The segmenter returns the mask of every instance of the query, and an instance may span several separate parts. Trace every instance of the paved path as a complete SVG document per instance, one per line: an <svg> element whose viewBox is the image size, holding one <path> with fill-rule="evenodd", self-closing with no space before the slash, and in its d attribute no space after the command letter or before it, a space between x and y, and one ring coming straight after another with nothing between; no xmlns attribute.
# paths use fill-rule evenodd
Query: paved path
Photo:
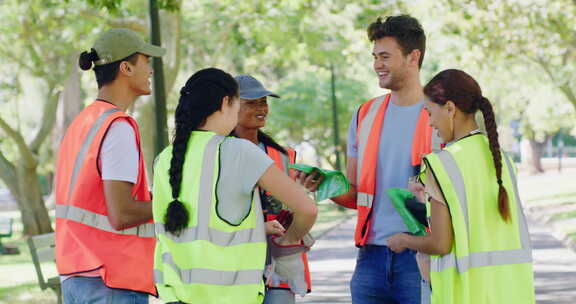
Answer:
<svg viewBox="0 0 576 304"><path fill-rule="evenodd" d="M301 299L297 299L297 303L351 303L349 284L355 264L356 249L353 242L355 218L352 218L320 239L314 247L310 254L310 264L313 281L313 292ZM529 225L534 249L533 254L534 258L535 280L537 303L548 304L571 304L576 303L576 253L567 249L551 235L549 230L544 226L529 219Z"/></svg>

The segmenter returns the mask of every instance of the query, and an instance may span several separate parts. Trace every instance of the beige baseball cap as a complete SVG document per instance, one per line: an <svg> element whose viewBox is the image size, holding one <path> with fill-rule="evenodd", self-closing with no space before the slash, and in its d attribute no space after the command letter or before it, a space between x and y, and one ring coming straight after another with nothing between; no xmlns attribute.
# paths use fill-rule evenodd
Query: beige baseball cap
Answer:
<svg viewBox="0 0 576 304"><path fill-rule="evenodd" d="M123 28L114 28L102 33L95 42L93 48L97 53L99 60L95 61L96 66L108 64L125 58L133 54L138 53L153 57L162 57L167 52L164 48L147 43L135 32L129 29Z"/></svg>

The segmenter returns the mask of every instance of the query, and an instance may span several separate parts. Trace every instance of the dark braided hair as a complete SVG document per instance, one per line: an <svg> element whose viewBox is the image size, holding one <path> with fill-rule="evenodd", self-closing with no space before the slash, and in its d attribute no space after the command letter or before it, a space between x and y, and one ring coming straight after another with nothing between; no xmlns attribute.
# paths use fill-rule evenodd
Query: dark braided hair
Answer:
<svg viewBox="0 0 576 304"><path fill-rule="evenodd" d="M179 235L183 229L187 227L189 220L189 213L185 206L178 198L180 194L183 174L182 170L188 145L192 131L197 130L204 124L209 116L221 109L223 98L227 96L233 101L238 95L238 84L230 74L215 68L209 68L198 71L190 77L180 92L179 102L175 114L175 133L172 145L172 157L169 172L173 200L169 205L164 220L165 230L175 235Z"/></svg>
<svg viewBox="0 0 576 304"><path fill-rule="evenodd" d="M138 59L138 52L120 60L103 65L94 65L93 69L95 73L97 84L99 89L115 80L118 74L120 65L123 61L127 61L132 64L136 64ZM94 62L98 61L100 59L96 51L92 48L90 52L85 51L80 54L78 62L79 66L82 70L88 70L92 68Z"/></svg>
<svg viewBox="0 0 576 304"><path fill-rule="evenodd" d="M502 179L502 158L501 149L498 140L498 135L495 117L492 106L489 100L482 95L481 89L477 82L469 75L461 70L453 69L449 69L441 72L434 76L424 88L425 95L433 102L440 105L445 105L448 101L452 101L458 109L465 113L473 114L480 110L483 114L491 152L496 170L496 181L499 187L498 198L498 209L501 216L507 222L510 218L510 212L507 192L503 186Z"/></svg>

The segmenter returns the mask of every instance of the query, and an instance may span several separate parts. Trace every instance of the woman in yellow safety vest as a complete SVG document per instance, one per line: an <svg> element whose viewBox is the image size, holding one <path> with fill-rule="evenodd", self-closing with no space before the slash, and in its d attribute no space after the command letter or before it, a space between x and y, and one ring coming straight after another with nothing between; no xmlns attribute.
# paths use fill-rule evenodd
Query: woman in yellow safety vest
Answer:
<svg viewBox="0 0 576 304"><path fill-rule="evenodd" d="M238 84L229 74L218 69L211 68L199 71L192 75L181 90L179 102L175 114L175 134L173 143L158 156L154 170L153 212L157 241L155 251L154 277L159 294L164 301L172 303L236 303L257 304L262 303L264 295L263 275L266 253L266 243L264 223L259 195L259 186L280 199L293 211L293 222L278 243L282 245L298 245L314 223L317 211L314 202L308 197L303 189L282 172L266 154L247 140L227 136L236 125L239 111Z"/></svg>
<svg viewBox="0 0 576 304"><path fill-rule="evenodd" d="M517 188L516 171L511 160L500 150L496 123L491 103L484 97L478 84L471 76L460 70L451 69L440 72L425 86L424 92L427 97L426 107L430 115L430 124L446 144L445 150L425 156L420 178L425 187L422 195L431 214L429 236L415 236L404 233L394 235L388 241L388 246L398 253L408 248L430 255L429 273L422 274L430 279L432 291L431 300L432 304L505 303L534 303L533 271L530 239ZM474 115L479 109L483 114L487 135L480 132Z"/></svg>

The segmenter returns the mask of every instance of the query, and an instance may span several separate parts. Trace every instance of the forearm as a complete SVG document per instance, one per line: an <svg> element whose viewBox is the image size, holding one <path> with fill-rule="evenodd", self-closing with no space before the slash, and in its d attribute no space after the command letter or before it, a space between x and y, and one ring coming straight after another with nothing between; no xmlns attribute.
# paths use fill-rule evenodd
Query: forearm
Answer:
<svg viewBox="0 0 576 304"><path fill-rule="evenodd" d="M351 185L350 189L347 193L331 198L331 200L337 204L350 209L356 209L357 207L357 200L356 202L357 196L356 187L353 185Z"/></svg>
<svg viewBox="0 0 576 304"><path fill-rule="evenodd" d="M287 242L292 243L299 243L302 238L310 231L315 222L318 213L308 214L294 214L293 221L284 236Z"/></svg>
<svg viewBox="0 0 576 304"><path fill-rule="evenodd" d="M416 236L407 234L403 234L403 242L404 246L410 249L420 252L432 255L442 255L447 253L445 249L440 245L442 243L437 240L431 235L423 236Z"/></svg>
<svg viewBox="0 0 576 304"><path fill-rule="evenodd" d="M124 229L144 223L152 219L152 202L136 201L132 200L122 204L115 210L109 210L109 219L112 223L111 217L114 217L115 229L120 230Z"/></svg>
<svg viewBox="0 0 576 304"><path fill-rule="evenodd" d="M152 219L152 203L143 201L135 201L132 196L132 190L133 184L128 182L120 181L104 181L104 190L107 207L108 219L112 227L117 230L121 230L143 223Z"/></svg>

